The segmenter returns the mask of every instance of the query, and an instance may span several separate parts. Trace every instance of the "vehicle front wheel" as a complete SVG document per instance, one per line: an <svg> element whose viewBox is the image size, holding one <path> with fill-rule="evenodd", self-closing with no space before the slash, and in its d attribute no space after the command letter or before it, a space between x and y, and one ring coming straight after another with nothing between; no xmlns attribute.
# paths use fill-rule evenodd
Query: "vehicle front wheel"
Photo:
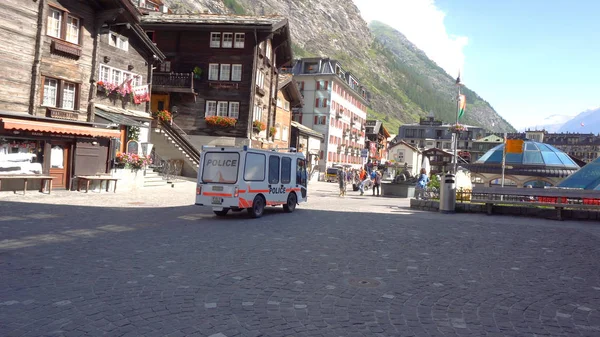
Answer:
<svg viewBox="0 0 600 337"><path fill-rule="evenodd" d="M283 205L284 212L291 213L295 210L297 203L297 197L295 193L293 192L289 194L287 199L287 203Z"/></svg>
<svg viewBox="0 0 600 337"><path fill-rule="evenodd" d="M258 195L254 198L253 202L252 207L248 209L249 214L254 218L260 218L263 214L265 206L265 200L262 196Z"/></svg>
<svg viewBox="0 0 600 337"><path fill-rule="evenodd" d="M212 211L218 216L226 216L229 210L229 208L226 208L220 211Z"/></svg>

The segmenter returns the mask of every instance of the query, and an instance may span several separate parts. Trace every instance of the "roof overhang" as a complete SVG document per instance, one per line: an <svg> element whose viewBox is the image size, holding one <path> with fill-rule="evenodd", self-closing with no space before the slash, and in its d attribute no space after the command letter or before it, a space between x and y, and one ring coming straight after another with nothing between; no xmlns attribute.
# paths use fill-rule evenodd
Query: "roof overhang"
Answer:
<svg viewBox="0 0 600 337"><path fill-rule="evenodd" d="M291 123L291 127L294 128L298 129L299 133L304 135L324 140L324 135L301 124L297 122L293 121Z"/></svg>
<svg viewBox="0 0 600 337"><path fill-rule="evenodd" d="M154 119L147 114L147 113L140 111L125 109L120 108L101 104L95 104L96 112L98 110L110 113L123 115L135 121L148 122Z"/></svg>
<svg viewBox="0 0 600 337"><path fill-rule="evenodd" d="M511 168L505 168L505 174L508 175L531 176L540 177L556 177L563 178L575 173L578 169L559 168L545 167L530 165L509 165ZM471 172L475 173L502 174L502 166L495 164L492 165L488 164L480 164L475 163L471 164L459 164Z"/></svg>

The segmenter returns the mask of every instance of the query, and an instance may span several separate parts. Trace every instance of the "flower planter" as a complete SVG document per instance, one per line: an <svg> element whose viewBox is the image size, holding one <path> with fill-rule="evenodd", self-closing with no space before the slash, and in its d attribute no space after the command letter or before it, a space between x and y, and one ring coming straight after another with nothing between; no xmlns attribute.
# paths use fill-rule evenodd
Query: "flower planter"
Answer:
<svg viewBox="0 0 600 337"><path fill-rule="evenodd" d="M128 191L140 189L144 186L144 170L137 170L137 171L127 168L118 168L111 170L111 176L119 179L117 184L118 190L123 191Z"/></svg>

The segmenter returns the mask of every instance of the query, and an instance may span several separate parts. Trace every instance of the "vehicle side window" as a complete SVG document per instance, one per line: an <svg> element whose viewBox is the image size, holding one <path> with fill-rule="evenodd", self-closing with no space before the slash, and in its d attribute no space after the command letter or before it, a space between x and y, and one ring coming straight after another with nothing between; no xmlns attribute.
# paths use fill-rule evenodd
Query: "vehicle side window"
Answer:
<svg viewBox="0 0 600 337"><path fill-rule="evenodd" d="M291 181L291 162L292 162L291 158L287 157L283 157L281 161L281 183L284 184L289 184Z"/></svg>
<svg viewBox="0 0 600 337"><path fill-rule="evenodd" d="M304 159L297 159L296 183L296 184L304 186L307 186L307 181L306 164Z"/></svg>
<svg viewBox="0 0 600 337"><path fill-rule="evenodd" d="M279 156L270 156L269 159L269 184L277 184L279 183L280 165L280 160Z"/></svg>
<svg viewBox="0 0 600 337"><path fill-rule="evenodd" d="M251 153L247 153L246 156L245 166L244 173L244 180L249 181L265 181L265 174L266 156L262 154Z"/></svg>

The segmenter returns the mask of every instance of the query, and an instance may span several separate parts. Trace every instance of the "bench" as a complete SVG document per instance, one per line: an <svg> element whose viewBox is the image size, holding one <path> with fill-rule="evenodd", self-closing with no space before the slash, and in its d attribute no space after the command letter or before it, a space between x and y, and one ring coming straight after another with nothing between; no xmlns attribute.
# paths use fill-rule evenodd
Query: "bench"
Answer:
<svg viewBox="0 0 600 337"><path fill-rule="evenodd" d="M79 176L75 177L78 178L77 191L80 191L82 183L86 183L85 184L86 189L85 192L88 193L90 184L90 182L99 181L100 183L100 190L102 190L102 184L105 180L106 182L106 192L109 192L110 182L113 181L114 183L113 193L116 193L117 182L119 179L114 177L108 176Z"/></svg>
<svg viewBox="0 0 600 337"><path fill-rule="evenodd" d="M52 186L52 179L55 177L44 175L0 175L0 191L1 187L2 181L7 180L23 180L24 184L23 193L25 196L29 180L41 180L41 186L39 191L42 193L46 190L46 185L48 185L48 194L51 194ZM12 191L16 194L16 190Z"/></svg>
<svg viewBox="0 0 600 337"><path fill-rule="evenodd" d="M600 211L600 191L576 189L544 188L489 187L481 187L475 186L472 191L471 198L471 203L485 203L488 215L493 214L493 205L507 205L538 206L553 207L556 211L556 218L562 221L562 212L565 208L570 209L582 209L587 210Z"/></svg>

